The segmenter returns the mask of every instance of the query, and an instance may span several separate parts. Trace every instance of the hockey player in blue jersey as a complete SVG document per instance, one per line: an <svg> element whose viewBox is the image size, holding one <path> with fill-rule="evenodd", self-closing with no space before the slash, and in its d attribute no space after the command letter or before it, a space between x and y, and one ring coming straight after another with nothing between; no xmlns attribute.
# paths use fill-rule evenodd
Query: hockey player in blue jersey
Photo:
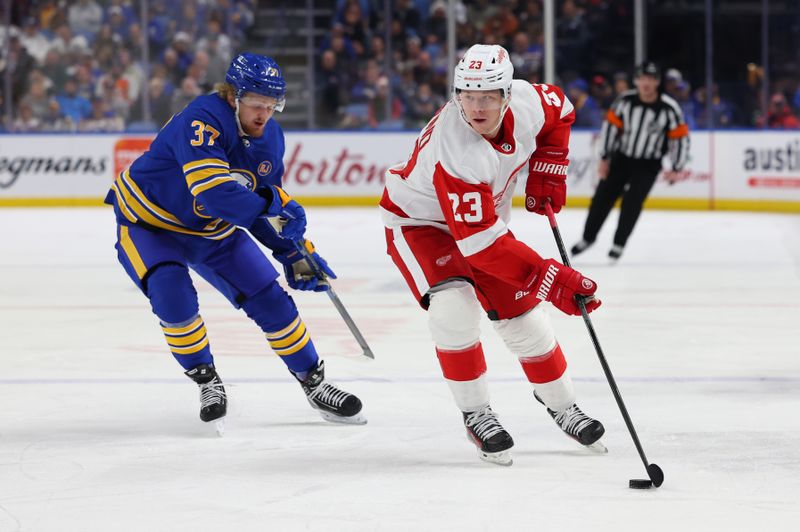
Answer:
<svg viewBox="0 0 800 532"><path fill-rule="evenodd" d="M284 268L289 286L295 289L320 291L328 289L327 278L336 276L304 236L306 220L303 208L280 187L283 174L284 135L272 116L283 109L286 85L278 65L270 58L244 52L231 61L224 83L216 84L214 93L197 97L162 128L147 151L117 177L105 201L113 206L116 214L118 259L130 277L148 298L174 357L200 388L201 421L216 421L219 431L227 409L227 396L215 364L188 267L194 270L248 315L263 331L271 348L277 353L300 384L310 404L328 421L364 424L361 400L325 380L325 370L293 301L277 281L279 274L242 227L268 248ZM325 280L318 280L294 244L302 241L326 274Z"/></svg>

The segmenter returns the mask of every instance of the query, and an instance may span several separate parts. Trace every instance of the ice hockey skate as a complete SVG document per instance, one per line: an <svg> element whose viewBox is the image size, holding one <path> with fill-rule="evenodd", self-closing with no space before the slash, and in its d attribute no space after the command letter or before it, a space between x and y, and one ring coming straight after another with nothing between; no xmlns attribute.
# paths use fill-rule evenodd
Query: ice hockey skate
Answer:
<svg viewBox="0 0 800 532"><path fill-rule="evenodd" d="M305 380L301 380L295 376L304 391L311 406L318 411L323 419L330 422L348 424L366 424L367 420L362 413L362 403L356 396L340 389L325 380L324 367L324 362L320 361L317 366L310 371Z"/></svg>
<svg viewBox="0 0 800 532"><path fill-rule="evenodd" d="M472 412L463 412L463 417L468 437L477 447L479 456L482 460L500 465L509 466L513 463L510 451L514 444L513 440L509 433L503 428L492 409L488 406Z"/></svg>
<svg viewBox="0 0 800 532"><path fill-rule="evenodd" d="M580 410L576 403L562 412L556 412L547 407L547 412L566 435L573 439L585 447L595 452L602 453L608 453L607 448L599 441L605 431L604 427L602 423L588 416ZM544 405L543 400L534 392L535 399Z"/></svg>
<svg viewBox="0 0 800 532"><path fill-rule="evenodd" d="M609 259L610 259L612 264L614 264L620 259L622 254L624 250L624 246L617 245L613 245L608 254Z"/></svg>
<svg viewBox="0 0 800 532"><path fill-rule="evenodd" d="M200 389L200 400L201 404L200 415L200 419L205 422L214 422L215 430L220 437L224 434L224 418L227 412L227 398L225 389L221 380L214 367L206 364L202 364L184 373L197 383Z"/></svg>
<svg viewBox="0 0 800 532"><path fill-rule="evenodd" d="M593 243L582 239L571 247L570 254L574 257L587 250Z"/></svg>

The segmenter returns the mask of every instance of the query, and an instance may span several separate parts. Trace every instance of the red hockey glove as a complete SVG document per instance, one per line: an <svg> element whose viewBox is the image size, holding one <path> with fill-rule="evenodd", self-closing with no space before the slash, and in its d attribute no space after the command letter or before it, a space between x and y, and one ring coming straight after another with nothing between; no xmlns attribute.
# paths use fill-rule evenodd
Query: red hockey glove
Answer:
<svg viewBox="0 0 800 532"><path fill-rule="evenodd" d="M580 309L576 300L576 296L582 296L587 312L591 312L601 305L601 301L593 297L597 287L596 283L575 270L552 259L548 259L543 261L539 274L533 279L531 286L538 299L550 302L564 313L571 315L581 315Z"/></svg>
<svg viewBox="0 0 800 532"><path fill-rule="evenodd" d="M566 182L568 163L568 159L556 159L534 156L529 162L529 174L526 185L526 209L531 212L544 215L545 211L544 204L549 201L554 212L558 213L566 202Z"/></svg>

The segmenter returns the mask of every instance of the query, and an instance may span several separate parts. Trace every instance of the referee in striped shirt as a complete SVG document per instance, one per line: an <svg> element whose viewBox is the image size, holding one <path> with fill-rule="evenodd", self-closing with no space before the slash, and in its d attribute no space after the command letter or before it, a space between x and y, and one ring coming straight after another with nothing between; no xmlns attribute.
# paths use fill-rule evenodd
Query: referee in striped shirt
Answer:
<svg viewBox="0 0 800 532"><path fill-rule="evenodd" d="M672 185L687 162L689 145L688 128L683 118L681 108L673 98L659 92L660 72L657 64L647 61L637 68L635 78L636 89L624 92L616 99L607 113L601 129L600 143L599 184L592 199L582 238L570 251L574 257L592 245L618 197L622 197L620 216L609 257L615 261L620 258L642 209L643 204L650 192L662 167L662 159L668 152L671 160L671 168L665 171L665 177Z"/></svg>

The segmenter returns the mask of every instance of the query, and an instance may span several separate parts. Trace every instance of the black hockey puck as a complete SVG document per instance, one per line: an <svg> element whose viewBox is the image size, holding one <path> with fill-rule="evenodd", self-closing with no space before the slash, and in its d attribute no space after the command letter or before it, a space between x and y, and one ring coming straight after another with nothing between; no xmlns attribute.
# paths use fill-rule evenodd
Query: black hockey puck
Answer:
<svg viewBox="0 0 800 532"><path fill-rule="evenodd" d="M629 482L629 488L634 489L649 489L653 486L653 482L649 479L631 479Z"/></svg>

